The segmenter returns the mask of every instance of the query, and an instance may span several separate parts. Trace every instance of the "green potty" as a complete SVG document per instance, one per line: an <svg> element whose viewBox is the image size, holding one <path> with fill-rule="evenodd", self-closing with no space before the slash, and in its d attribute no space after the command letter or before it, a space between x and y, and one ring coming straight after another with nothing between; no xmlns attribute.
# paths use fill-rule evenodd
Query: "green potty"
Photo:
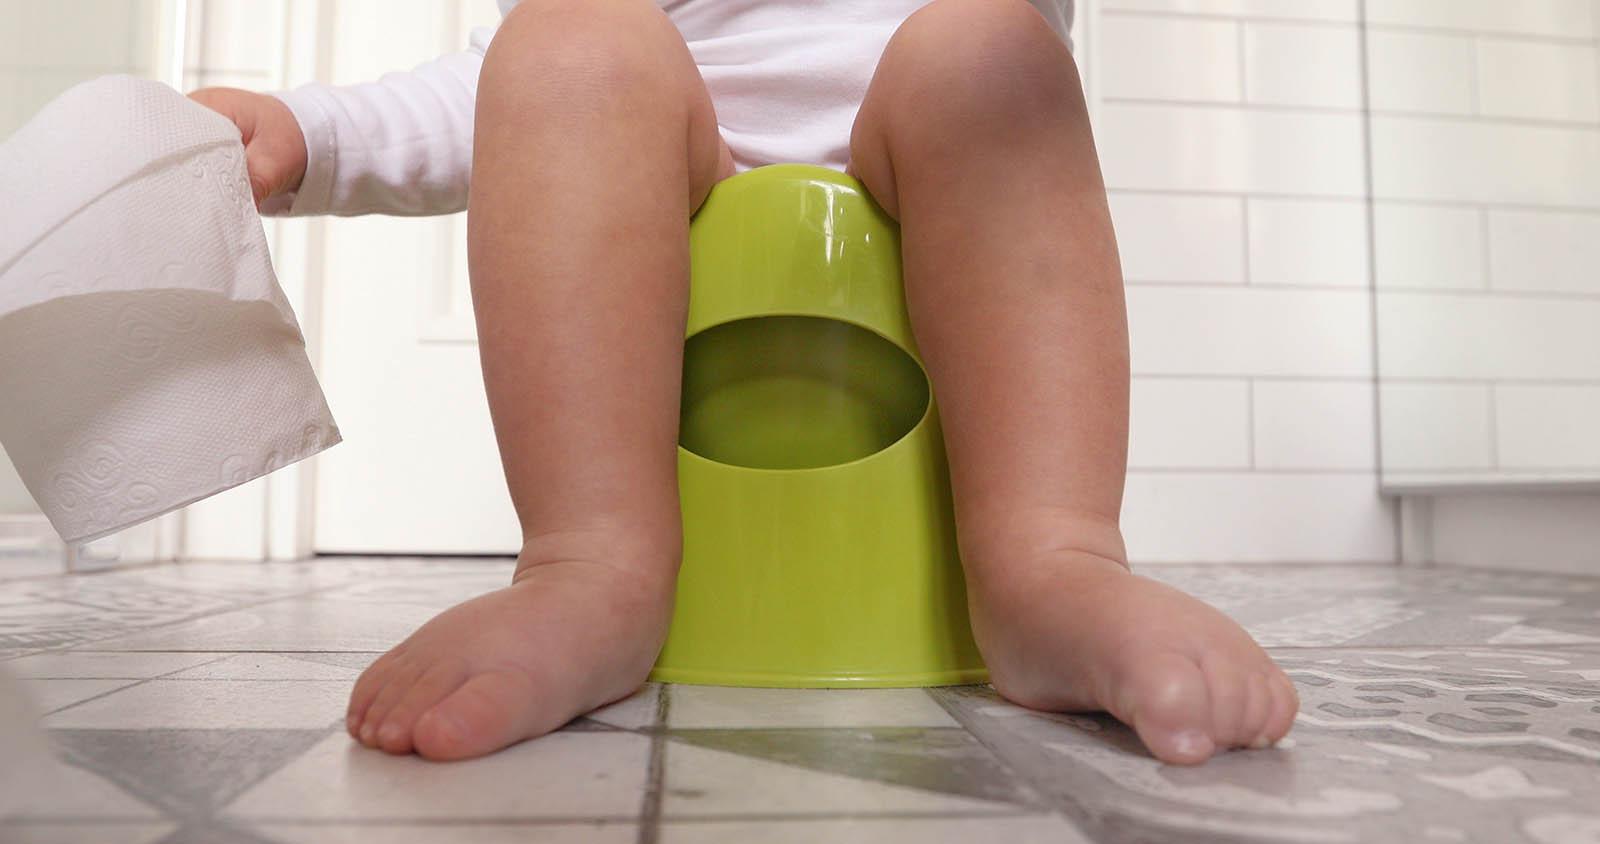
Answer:
<svg viewBox="0 0 1600 844"><path fill-rule="evenodd" d="M691 287L687 323L679 459L684 545L674 618L651 679L673 683L783 687L887 687L980 683L988 677L970 632L940 427L927 377L917 356L903 296L898 228L854 178L814 165L774 165L733 176L716 186L693 220L690 233Z"/></svg>

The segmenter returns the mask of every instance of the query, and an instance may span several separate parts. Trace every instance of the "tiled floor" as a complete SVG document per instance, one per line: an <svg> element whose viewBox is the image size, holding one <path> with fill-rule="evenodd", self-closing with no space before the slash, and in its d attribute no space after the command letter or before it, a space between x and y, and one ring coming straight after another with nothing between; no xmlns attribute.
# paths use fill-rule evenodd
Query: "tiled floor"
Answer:
<svg viewBox="0 0 1600 844"><path fill-rule="evenodd" d="M353 746L340 727L346 691L365 663L441 608L506 581L507 562L327 558L293 565L186 564L74 577L0 577L0 669L24 679L61 762L27 761L30 738L6 732L26 720L0 692L0 812L4 842L551 842L950 841L1057 842L1376 841L1600 842L1600 578L1370 567L1152 567L1144 571L1202 596L1246 624L1299 683L1304 705L1291 740L1274 750L1230 753L1194 770L1158 765L1127 730L1107 718L1041 714L1010 706L984 686L925 690L797 691L652 686L559 732L486 759L445 765L385 756Z"/></svg>

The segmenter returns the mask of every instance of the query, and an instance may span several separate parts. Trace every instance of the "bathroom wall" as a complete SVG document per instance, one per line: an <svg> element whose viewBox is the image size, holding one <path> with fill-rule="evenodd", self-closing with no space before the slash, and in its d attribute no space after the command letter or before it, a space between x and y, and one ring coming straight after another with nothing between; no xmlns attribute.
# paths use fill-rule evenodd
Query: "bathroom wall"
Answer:
<svg viewBox="0 0 1600 844"><path fill-rule="evenodd" d="M1378 495L1372 309L1369 270L1358 4L1350 0L1100 0L1089 86L1097 94L1096 133L1126 275L1134 373L1130 465L1123 521L1134 561L1393 561L1396 554L1396 508Z"/></svg>
<svg viewBox="0 0 1600 844"><path fill-rule="evenodd" d="M1426 562L1451 565L1593 574L1600 570L1600 494L1505 492L1431 498L1415 525L1427 547Z"/></svg>
<svg viewBox="0 0 1600 844"><path fill-rule="evenodd" d="M1576 479L1600 481L1600 240L1600 9L1592 0L1428 3L1368 0L1374 219L1382 452L1385 486L1394 489Z"/></svg>
<svg viewBox="0 0 1600 844"><path fill-rule="evenodd" d="M69 3L29 0L0 0L0 139L8 135L50 99L77 82L99 75L117 73L149 75L159 47L153 22L158 18L160 0L75 0Z"/></svg>
<svg viewBox="0 0 1600 844"><path fill-rule="evenodd" d="M39 512L37 506L24 486L2 448L0 448L0 515L13 514L30 514Z"/></svg>
<svg viewBox="0 0 1600 844"><path fill-rule="evenodd" d="M1382 455L1388 489L1436 490L1491 484L1479 492L1418 498L1404 533L1422 561L1471 566L1593 572L1600 568L1600 496L1593 493L1600 466L1600 197L1600 4L1582 0L1422 3L1369 0L1369 65L1371 94ZM1503 484L1589 481L1576 490L1508 493Z"/></svg>
<svg viewBox="0 0 1600 844"><path fill-rule="evenodd" d="M271 90L281 86L286 18L287 0L187 0L184 91L209 86L226 86L257 90Z"/></svg>
<svg viewBox="0 0 1600 844"><path fill-rule="evenodd" d="M1101 0L1080 5L1088 15L1085 75L1095 96L1096 130L1127 277L1135 375L1131 463L1124 518L1135 561L1234 562L1392 561L1396 558L1397 508L1378 493L1373 303L1367 238L1365 141L1361 120L1361 63L1357 0ZM1589 542L1580 526L1600 521L1600 498L1507 498L1441 499L1430 522L1438 559L1471 564L1514 564L1515 559L1580 557ZM287 26L300 27L292 0L188 0L191 36L185 84L272 88L281 85ZM246 519L261 521L266 492L249 485L190 509L191 528L219 538L199 556L255 556L261 532L237 529ZM1414 27L1400 16L1421 3L1368 0L1369 14L1404 37L1481 43L1470 27L1495 24L1497 3L1458 1L1465 23L1446 32ZM1428 248L1437 226L1379 238L1380 259ZM1404 213L1456 207L1409 198L1380 208L1378 224L1398 233ZM1444 254L1484 268L1476 295L1503 295L1491 285L1491 261L1446 248ZM1569 40L1538 33L1487 38L1548 46L1563 56ZM1517 116L1528 131L1568 129L1547 116ZM16 88L8 50L0 51L0 92ZM1477 126L1479 116L1426 117L1426 125ZM1491 213L1531 210L1488 205L1475 211L1480 241ZM1517 13L1517 26L1544 26L1553 12ZM1379 277L1386 292L1433 282ZM1437 290L1447 305L1463 296L1447 277ZM1399 55L1395 61L1427 62L1443 48ZM0 512L5 511L8 464L0 460ZM1574 250L1600 241L1591 237L1552 241ZM226 536L248 536L250 548L226 546ZM1507 531L1529 537L1521 549L1505 539ZM1447 86L1453 77L1442 71L1426 78ZM1573 306L1594 301L1562 290ZM1558 228L1566 217L1533 217ZM1512 62L1520 73L1539 62ZM1535 249L1542 260L1560 250Z"/></svg>

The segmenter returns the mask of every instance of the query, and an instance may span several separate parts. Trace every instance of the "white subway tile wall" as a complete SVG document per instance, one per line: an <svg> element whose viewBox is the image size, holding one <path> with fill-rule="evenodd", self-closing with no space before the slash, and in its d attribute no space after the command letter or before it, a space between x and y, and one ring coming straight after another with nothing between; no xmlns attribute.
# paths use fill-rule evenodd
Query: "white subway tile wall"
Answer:
<svg viewBox="0 0 1600 844"><path fill-rule="evenodd" d="M1121 101L1105 97L1096 128L1099 153L1108 187L1121 190L1194 191L1216 193L1319 196L1359 198L1365 194L1362 118L1359 112L1290 111L1244 106L1221 106Z"/></svg>
<svg viewBox="0 0 1600 844"><path fill-rule="evenodd" d="M1364 202L1348 200L1274 199L1255 197L1247 201L1250 280L1255 285L1290 285L1368 288L1370 271L1368 216Z"/></svg>
<svg viewBox="0 0 1600 844"><path fill-rule="evenodd" d="M1170 18L1142 19L1107 16L1099 29L1100 51L1101 95L1121 99L1145 99L1210 102L1239 102L1242 98L1239 53L1239 28L1234 22L1200 19Z"/></svg>
<svg viewBox="0 0 1600 844"><path fill-rule="evenodd" d="M1597 53L1593 43L1566 44L1491 38L1483 38L1477 44L1477 89L1479 112L1485 116L1593 123L1600 115L1600 71L1597 67Z"/></svg>
<svg viewBox="0 0 1600 844"><path fill-rule="evenodd" d="M1593 296L1600 294L1600 214L1498 209L1487 211L1491 286L1497 290L1575 294Z"/></svg>
<svg viewBox="0 0 1600 844"><path fill-rule="evenodd" d="M1591 40L1595 29L1595 11L1591 0L1462 0L1366 0L1366 14L1369 25L1436 30L1458 30L1474 33L1537 36L1578 40Z"/></svg>
<svg viewBox="0 0 1600 844"><path fill-rule="evenodd" d="M1381 289L1441 288L1446 289L1480 289L1486 287L1486 226L1484 211L1472 207L1386 201L1373 206L1375 283Z"/></svg>
<svg viewBox="0 0 1600 844"><path fill-rule="evenodd" d="M1562 380L1600 384L1600 297L1576 298L1465 293L1405 292L1382 291L1378 292L1378 338L1384 380L1452 382L1473 381L1487 386L1504 382Z"/></svg>
<svg viewBox="0 0 1600 844"><path fill-rule="evenodd" d="M1205 469L1238 471L1251 467L1250 416L1250 382L1245 379L1176 378L1142 377L1131 384L1129 464L1133 469Z"/></svg>
<svg viewBox="0 0 1600 844"><path fill-rule="evenodd" d="M1352 0L1102 0L1095 87L1101 97L1095 127L1127 284L1134 375L1129 477L1122 516L1133 561L1389 561L1395 558L1395 512L1378 491L1372 311L1358 5Z"/></svg>
<svg viewBox="0 0 1600 844"><path fill-rule="evenodd" d="M1255 286L1215 287L1196 285L1169 286L1130 284L1127 293L1131 338L1132 367L1136 375L1162 375L1292 377L1371 377L1371 296L1366 290L1292 289Z"/></svg>
<svg viewBox="0 0 1600 844"><path fill-rule="evenodd" d="M1382 385L1378 393L1381 422L1381 461L1386 472L1397 473L1440 471L1439 466L1457 472L1487 473L1495 464L1494 420L1490 386L1478 383L1461 384L1391 381Z"/></svg>
<svg viewBox="0 0 1600 844"><path fill-rule="evenodd" d="M1345 472L1166 472L1132 471L1128 476L1122 527L1133 563L1185 560L1223 563L1281 562L1392 561L1397 557L1392 504L1379 495L1374 474Z"/></svg>
<svg viewBox="0 0 1600 844"><path fill-rule="evenodd" d="M1524 568L1594 574L1595 566L1596 525L1600 525L1600 495L1553 494L1507 493L1435 498L1431 506L1435 558L1458 565L1505 568Z"/></svg>
<svg viewBox="0 0 1600 844"><path fill-rule="evenodd" d="M1564 384L1503 384L1495 387L1496 429L1501 439L1499 458L1501 467L1534 472L1542 470L1570 471L1586 469L1600 471L1600 385Z"/></svg>
<svg viewBox="0 0 1600 844"><path fill-rule="evenodd" d="M1370 379L1309 381L1286 379L1256 381L1253 386L1254 466L1259 469L1313 471L1344 470L1370 476L1378 467L1373 444L1376 440L1376 398Z"/></svg>
<svg viewBox="0 0 1600 844"><path fill-rule="evenodd" d="M1360 109L1363 101L1359 30L1355 27L1281 23L1247 22L1242 25L1244 36L1245 100L1250 103L1303 107L1323 107L1350 110Z"/></svg>
<svg viewBox="0 0 1600 844"><path fill-rule="evenodd" d="M1117 237L1124 277L1131 282L1194 282L1206 284L1244 284L1245 277L1244 202L1240 197L1111 192L1108 199Z"/></svg>
<svg viewBox="0 0 1600 844"><path fill-rule="evenodd" d="M1600 163L1600 5L1590 0L1450 0L1367 0L1369 83L1373 116L1371 145L1379 370L1386 383L1380 394L1382 458L1386 482L1414 488L1437 484L1600 478L1600 448L1592 434L1600 417Z"/></svg>
<svg viewBox="0 0 1600 844"><path fill-rule="evenodd" d="M1102 7L1107 10L1132 10L1241 18L1318 20L1352 23L1357 20L1359 0L1102 0Z"/></svg>
<svg viewBox="0 0 1600 844"><path fill-rule="evenodd" d="M1369 78L1380 82L1368 86L1369 105L1375 112L1470 115L1474 110L1475 51L1473 37L1451 34L1370 28L1365 35Z"/></svg>

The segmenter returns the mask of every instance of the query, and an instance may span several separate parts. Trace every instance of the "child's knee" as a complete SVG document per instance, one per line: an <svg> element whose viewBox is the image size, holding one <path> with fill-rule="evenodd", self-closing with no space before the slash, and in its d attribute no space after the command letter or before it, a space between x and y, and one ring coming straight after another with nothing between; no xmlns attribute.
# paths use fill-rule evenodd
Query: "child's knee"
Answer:
<svg viewBox="0 0 1600 844"><path fill-rule="evenodd" d="M580 0L523 0L506 16L489 47L479 82L480 97L555 100L578 104L612 101L621 96L661 97L664 86L682 86L686 71L694 68L686 46L667 16L649 0L615 0L603 4Z"/></svg>
<svg viewBox="0 0 1600 844"><path fill-rule="evenodd" d="M887 45L880 67L902 89L905 112L927 116L958 111L964 124L976 117L1007 118L1056 110L1063 106L1065 92L1079 86L1076 67L1069 51L1047 22L1026 0L935 0L907 18Z"/></svg>

